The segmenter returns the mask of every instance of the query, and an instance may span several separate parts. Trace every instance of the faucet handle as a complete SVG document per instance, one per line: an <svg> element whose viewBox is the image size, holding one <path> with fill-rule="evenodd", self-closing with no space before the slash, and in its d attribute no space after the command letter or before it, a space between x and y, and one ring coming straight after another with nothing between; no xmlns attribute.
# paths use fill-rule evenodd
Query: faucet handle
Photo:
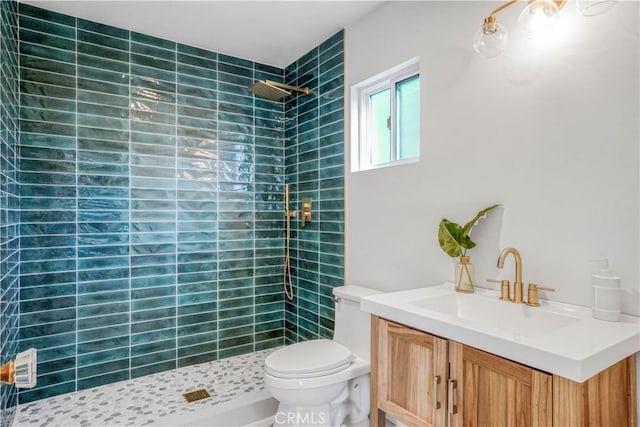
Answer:
<svg viewBox="0 0 640 427"><path fill-rule="evenodd" d="M508 301L513 301L510 296L510 284L509 280L485 279L489 282L502 284L501 285L501 295L499 299L501 300Z"/></svg>
<svg viewBox="0 0 640 427"><path fill-rule="evenodd" d="M528 298L527 305L532 306L540 306L538 298L538 290L550 291L552 292L556 289L547 287L542 287L534 283L530 283L528 287Z"/></svg>

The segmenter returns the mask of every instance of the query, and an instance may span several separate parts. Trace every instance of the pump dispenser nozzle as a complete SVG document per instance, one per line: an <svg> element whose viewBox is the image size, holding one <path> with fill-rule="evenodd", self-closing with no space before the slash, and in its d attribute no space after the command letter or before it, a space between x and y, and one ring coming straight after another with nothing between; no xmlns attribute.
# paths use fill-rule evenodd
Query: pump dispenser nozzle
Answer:
<svg viewBox="0 0 640 427"><path fill-rule="evenodd" d="M609 277L611 276L611 272L609 264L609 258L605 257L601 258L597 258L590 261L593 263L599 263L599 274L597 275L604 277Z"/></svg>

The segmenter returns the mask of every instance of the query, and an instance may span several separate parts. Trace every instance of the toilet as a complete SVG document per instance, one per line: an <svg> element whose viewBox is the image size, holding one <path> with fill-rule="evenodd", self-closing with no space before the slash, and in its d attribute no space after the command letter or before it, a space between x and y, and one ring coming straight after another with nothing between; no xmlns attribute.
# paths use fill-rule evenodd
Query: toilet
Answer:
<svg viewBox="0 0 640 427"><path fill-rule="evenodd" d="M280 402L274 421L274 426L282 425L287 426L367 426L370 407L370 314L360 311L360 301L362 297L379 293L378 291L353 285L334 288L333 292L335 299L335 323L333 340L319 339L296 343L275 351L266 358L264 376L266 389Z"/></svg>

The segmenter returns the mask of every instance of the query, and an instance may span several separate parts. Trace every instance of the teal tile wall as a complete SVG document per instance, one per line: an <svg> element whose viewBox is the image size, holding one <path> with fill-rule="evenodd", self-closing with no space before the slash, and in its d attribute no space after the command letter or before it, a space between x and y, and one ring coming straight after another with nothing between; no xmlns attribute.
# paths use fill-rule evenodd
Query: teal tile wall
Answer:
<svg viewBox="0 0 640 427"><path fill-rule="evenodd" d="M38 388L19 393L23 402L305 339L331 336L333 328L333 287L343 284L343 187L344 140L343 33L339 32L284 70L20 4L19 24L20 46L20 173L13 181L4 179L3 199L16 208L6 210L13 226L13 258L3 256L3 291L7 272L13 272L13 303L2 306L17 320L17 225L21 221L20 348L36 347L39 351ZM285 304L282 289L282 264L284 249L283 193L285 181L292 185L292 202L297 206L302 197L314 198L314 222L303 228L294 220L292 246L296 299ZM292 96L285 104L253 97L245 87L257 79L284 80L288 83L313 88L310 97ZM15 342L15 328L3 328L3 346ZM20 213L17 217L17 182L20 186ZM15 264L5 271L4 259Z"/></svg>
<svg viewBox="0 0 640 427"><path fill-rule="evenodd" d="M17 3L13 1L1 1L0 6L0 365L5 364L15 357L18 343L19 297L19 188L17 178L19 129L18 124L18 82L17 29ZM17 393L14 385L0 384L0 427L10 426L14 417L17 400Z"/></svg>
<svg viewBox="0 0 640 427"><path fill-rule="evenodd" d="M256 79L283 80L283 70L51 12L21 3L19 16L21 135L20 143L21 233L20 348L36 347L39 351L38 387L19 393L23 402L283 344L284 319L281 267L284 250L283 194L285 134L284 104L255 98L245 88Z"/></svg>
<svg viewBox="0 0 640 427"><path fill-rule="evenodd" d="M344 277L344 46L344 35L341 30L286 68L285 81L290 84L310 88L312 93L308 96L300 95L288 99L285 107L287 124L285 132L288 143L285 151L286 179L290 183L295 205L298 210L302 199L309 196L313 202L313 221L303 228L299 220L293 221L292 250L292 264L296 290L294 301L286 301L286 343L322 337L331 339L333 331L334 311L332 288L343 285Z"/></svg>

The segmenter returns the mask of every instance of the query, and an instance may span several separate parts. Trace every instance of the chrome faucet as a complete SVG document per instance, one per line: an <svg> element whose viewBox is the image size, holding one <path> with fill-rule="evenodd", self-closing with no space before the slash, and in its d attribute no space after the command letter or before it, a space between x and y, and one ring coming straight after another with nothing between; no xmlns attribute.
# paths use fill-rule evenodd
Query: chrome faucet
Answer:
<svg viewBox="0 0 640 427"><path fill-rule="evenodd" d="M511 247L507 247L500 253L497 264L497 267L501 269L504 267L504 262L506 258L509 254L513 255L515 263L515 274L516 276L514 286L514 297L513 301L516 303L524 303L523 298L522 270L522 261L521 257L519 253L515 248Z"/></svg>

